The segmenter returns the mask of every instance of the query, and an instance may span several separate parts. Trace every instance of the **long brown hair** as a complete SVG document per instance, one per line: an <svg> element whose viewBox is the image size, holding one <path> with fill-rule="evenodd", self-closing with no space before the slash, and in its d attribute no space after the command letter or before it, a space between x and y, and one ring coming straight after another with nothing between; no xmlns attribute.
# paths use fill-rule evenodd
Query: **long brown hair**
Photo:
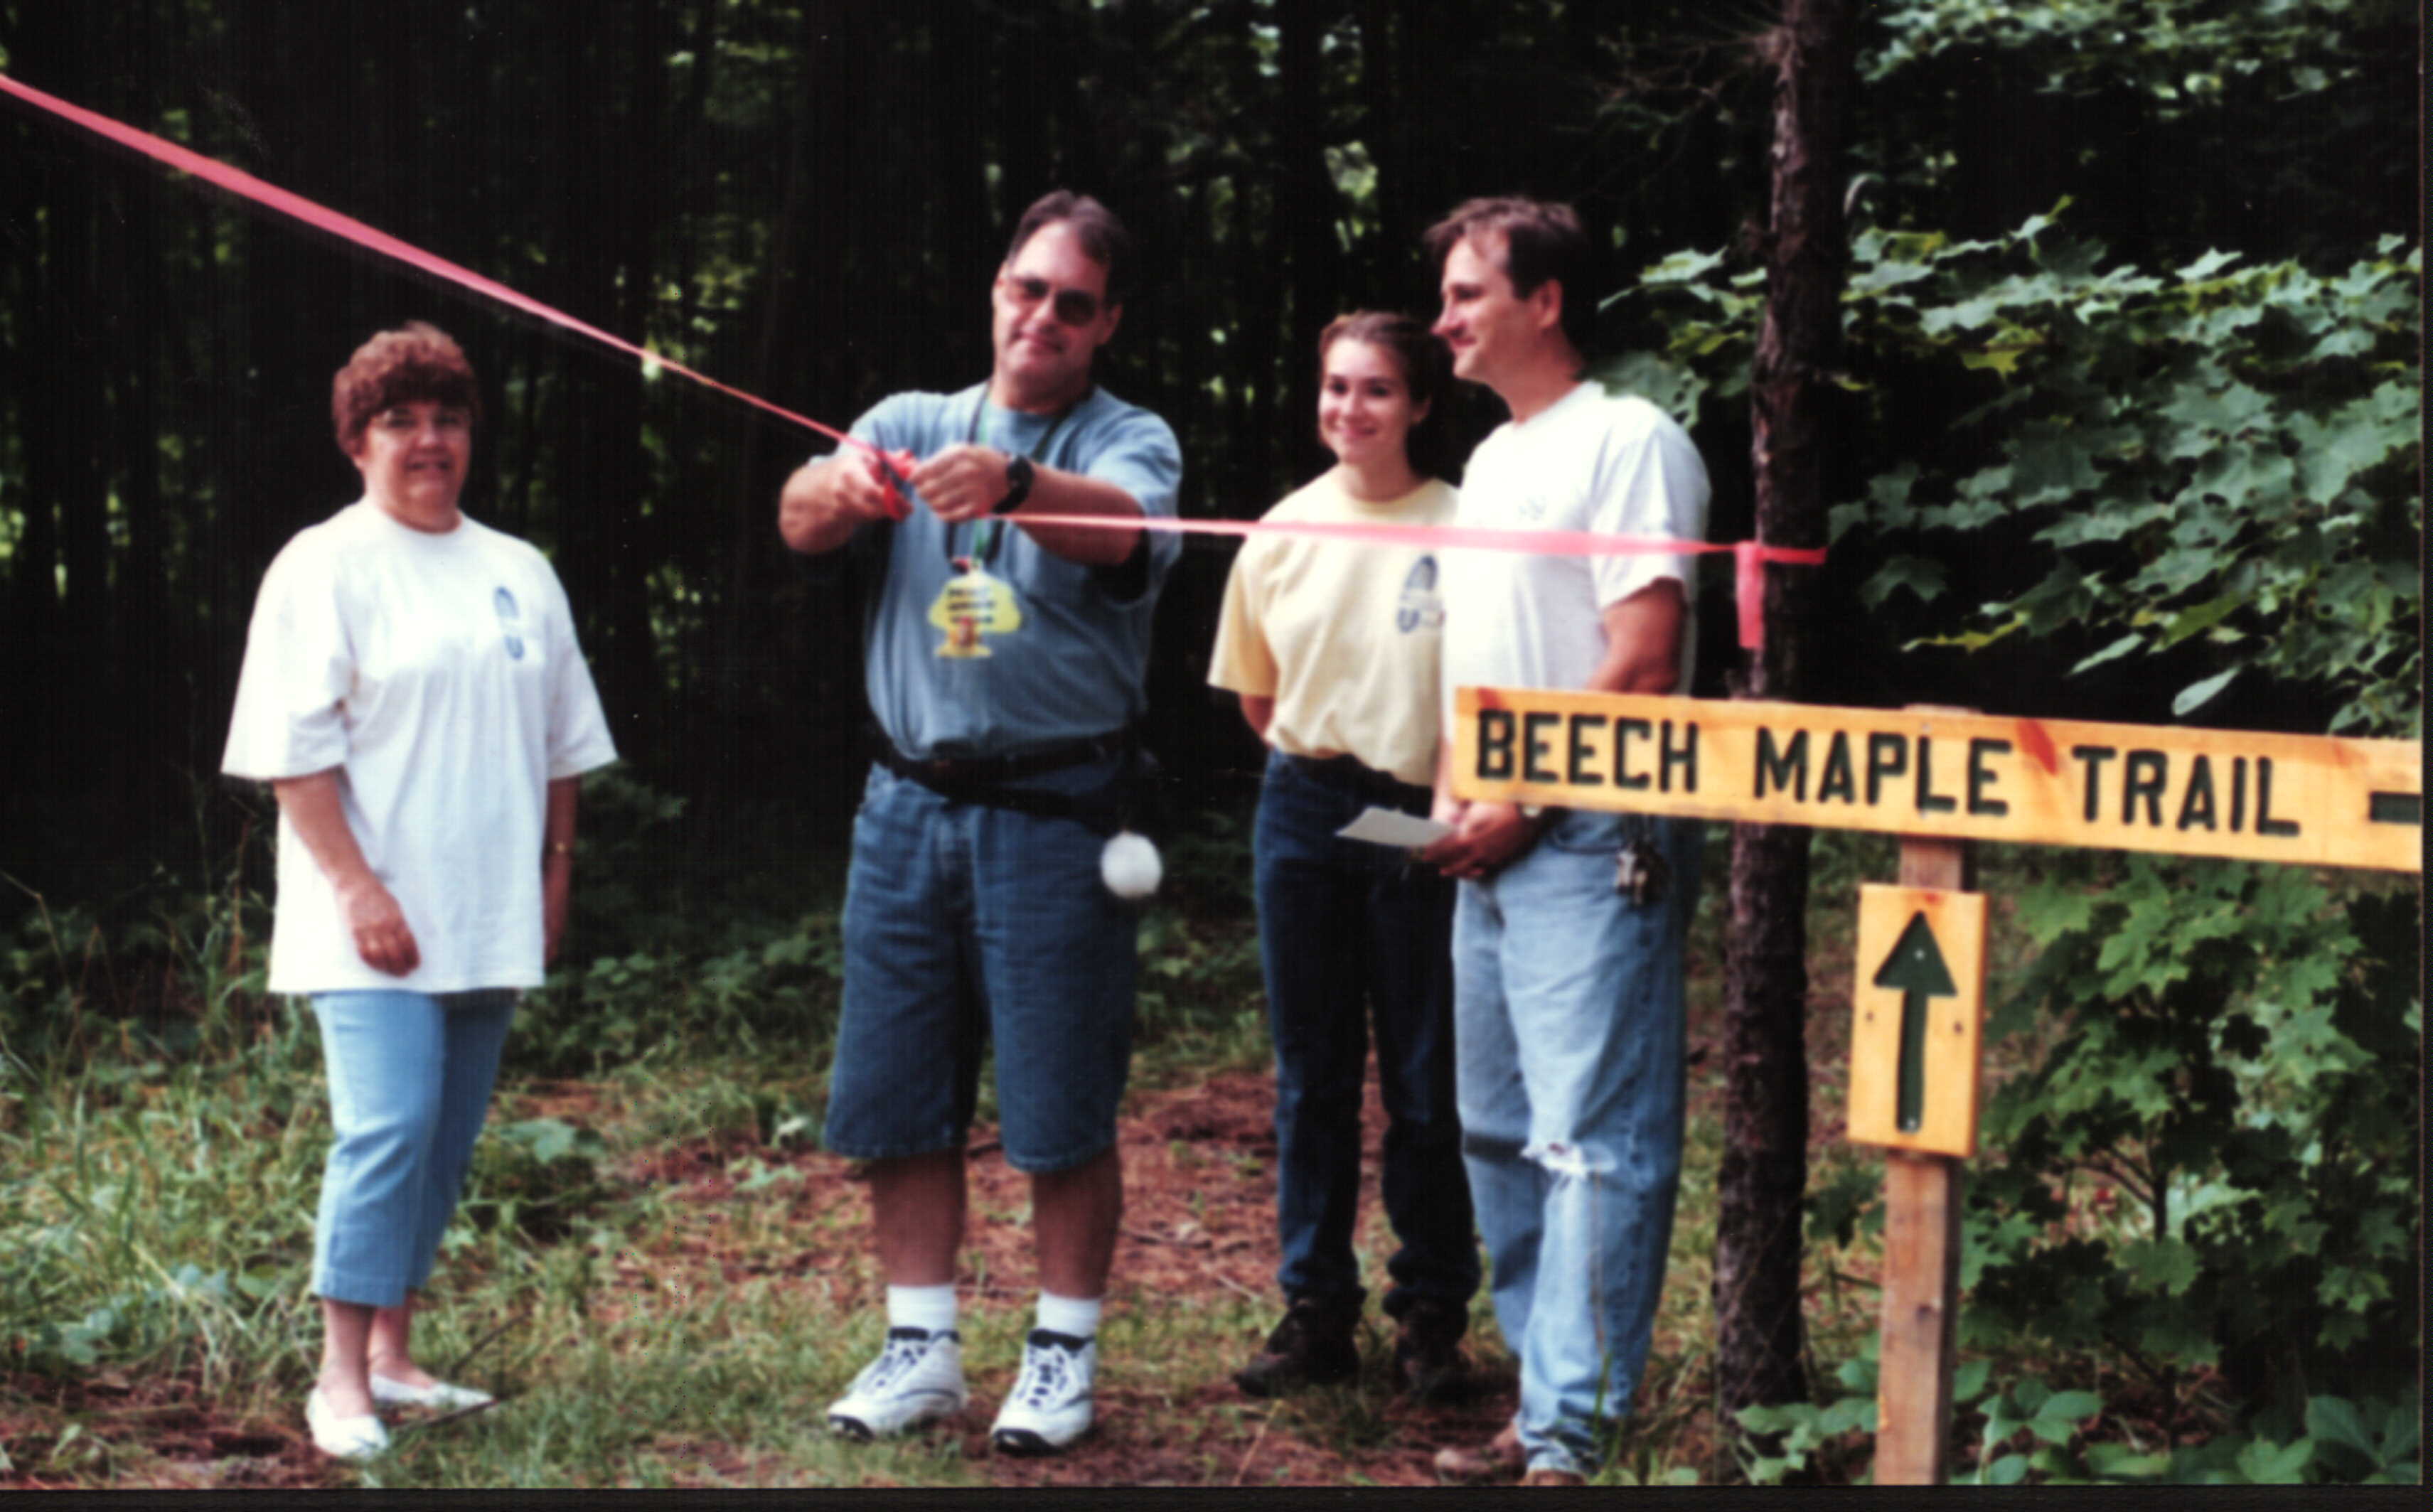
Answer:
<svg viewBox="0 0 2433 1512"><path fill-rule="evenodd" d="M1452 378L1450 352L1423 323L1410 316L1390 312L1360 311L1338 316L1324 329L1317 344L1321 381L1327 354L1338 340L1352 339L1391 353L1399 365L1412 403L1427 405L1427 414L1412 427L1405 439L1406 455L1412 466L1424 476L1449 478L1454 466L1452 428L1447 400Z"/></svg>

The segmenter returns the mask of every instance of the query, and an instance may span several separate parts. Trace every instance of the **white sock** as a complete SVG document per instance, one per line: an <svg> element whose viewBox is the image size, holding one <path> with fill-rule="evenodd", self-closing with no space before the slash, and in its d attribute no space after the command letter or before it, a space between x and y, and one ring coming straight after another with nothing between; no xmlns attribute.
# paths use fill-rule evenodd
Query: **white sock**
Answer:
<svg viewBox="0 0 2433 1512"><path fill-rule="evenodd" d="M1074 1299L1058 1296L1043 1290L1039 1297L1036 1326L1048 1331L1086 1340L1094 1336L1102 1311L1102 1299Z"/></svg>
<svg viewBox="0 0 2433 1512"><path fill-rule="evenodd" d="M889 1285L886 1289L888 1320L891 1328L905 1327L918 1328L932 1334L954 1329L957 1317L957 1295L954 1285L950 1283L927 1286L908 1286Z"/></svg>

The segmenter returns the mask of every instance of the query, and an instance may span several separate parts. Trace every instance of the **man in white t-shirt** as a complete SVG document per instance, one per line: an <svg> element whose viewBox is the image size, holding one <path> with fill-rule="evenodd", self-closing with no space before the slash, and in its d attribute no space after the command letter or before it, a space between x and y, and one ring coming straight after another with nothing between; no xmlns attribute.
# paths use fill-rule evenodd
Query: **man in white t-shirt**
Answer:
<svg viewBox="0 0 2433 1512"><path fill-rule="evenodd" d="M1669 1242L1682 1137L1683 947L1697 873L1698 826L1644 815L1554 810L1455 799L1440 763L1435 816L1456 826L1425 856L1462 882L1454 936L1458 1104L1475 1207L1490 1262L1499 1326L1522 1366L1516 1419L1484 1449L1446 1449L1437 1466L1450 1479L1523 1475L1523 1484L1579 1484L1606 1454L1608 1424L1627 1413L1645 1361ZM1589 246L1570 207L1517 198L1469 200L1427 233L1441 269L1442 313L1435 330L1453 348L1455 376L1495 390L1512 414L1472 454L1461 486L1462 525L1701 539L1709 493L1706 472L1685 432L1655 406L1583 380ZM1468 551L1452 553L1444 584L1443 695L1461 686L1551 688L1645 693L1686 692L1691 674L1695 584L1688 555L1560 556Z"/></svg>

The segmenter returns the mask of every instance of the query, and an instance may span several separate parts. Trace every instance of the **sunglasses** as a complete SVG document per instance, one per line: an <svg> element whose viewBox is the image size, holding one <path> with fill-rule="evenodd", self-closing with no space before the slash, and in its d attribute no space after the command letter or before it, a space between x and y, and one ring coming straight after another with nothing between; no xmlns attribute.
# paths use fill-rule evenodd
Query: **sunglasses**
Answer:
<svg viewBox="0 0 2433 1512"><path fill-rule="evenodd" d="M1005 281L1014 300L1026 308L1034 306L1053 294L1052 309L1055 318L1064 325L1077 327L1087 325L1097 317L1100 309L1099 297L1084 290L1071 288L1055 290L1047 280L1034 277L1008 275Z"/></svg>

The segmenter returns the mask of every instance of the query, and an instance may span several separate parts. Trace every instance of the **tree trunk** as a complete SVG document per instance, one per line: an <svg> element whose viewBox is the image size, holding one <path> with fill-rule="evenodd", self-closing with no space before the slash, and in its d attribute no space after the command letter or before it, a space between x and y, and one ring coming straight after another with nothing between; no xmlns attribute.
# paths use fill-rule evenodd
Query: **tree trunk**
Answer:
<svg viewBox="0 0 2433 1512"><path fill-rule="evenodd" d="M1810 832L1805 827L1752 824L1734 827L1726 974L1727 1101L1713 1289L1717 1324L1716 1396L1728 1440L1735 1412L1747 1405L1805 1400L1799 1266L1809 1110L1805 1038L1805 915ZM1844 249L1840 143L1852 56L1851 0L1786 0L1781 22L1763 43L1776 72L1767 296L1752 374L1752 452L1758 539L1808 548L1825 542L1828 373L1838 352ZM1801 695L1814 597L1812 570L1772 567L1766 573L1767 642L1736 681L1737 696L1780 700Z"/></svg>
<svg viewBox="0 0 2433 1512"><path fill-rule="evenodd" d="M1279 13L1278 79L1273 122L1276 143L1275 212L1289 274L1289 313L1280 367L1271 365L1280 422L1274 433L1273 456L1293 462L1293 476L1309 449L1299 443L1315 413L1318 384L1315 350L1318 334L1335 314L1341 253L1336 229L1336 200L1325 160L1326 135L1320 93L1321 19L1313 6L1285 7Z"/></svg>

